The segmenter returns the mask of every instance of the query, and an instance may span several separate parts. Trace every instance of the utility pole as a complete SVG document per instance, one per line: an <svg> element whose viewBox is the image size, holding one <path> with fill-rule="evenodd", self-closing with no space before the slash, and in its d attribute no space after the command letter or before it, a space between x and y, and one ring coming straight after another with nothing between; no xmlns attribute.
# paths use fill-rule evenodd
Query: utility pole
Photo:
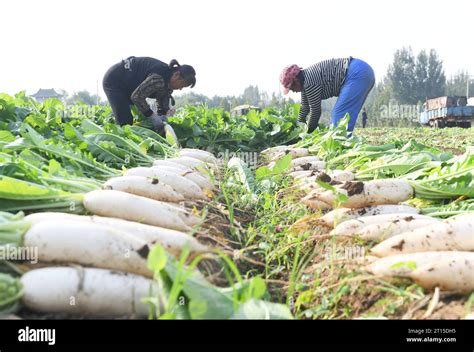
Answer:
<svg viewBox="0 0 474 352"><path fill-rule="evenodd" d="M467 78L466 96L467 99L469 99L469 89L471 80L474 78L474 76L472 76L468 75Z"/></svg>

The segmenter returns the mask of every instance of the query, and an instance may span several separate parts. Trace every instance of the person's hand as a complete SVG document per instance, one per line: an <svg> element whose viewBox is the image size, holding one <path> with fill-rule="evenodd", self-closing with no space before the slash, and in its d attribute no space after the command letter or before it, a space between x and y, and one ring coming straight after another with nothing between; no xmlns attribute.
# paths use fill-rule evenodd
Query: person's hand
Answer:
<svg viewBox="0 0 474 352"><path fill-rule="evenodd" d="M172 116L176 113L176 109L174 108L170 108L167 113L166 116L168 117Z"/></svg>
<svg viewBox="0 0 474 352"><path fill-rule="evenodd" d="M154 113L150 116L150 120L152 124L154 131L161 135L163 133L164 129L164 120L163 116L156 114L158 113Z"/></svg>

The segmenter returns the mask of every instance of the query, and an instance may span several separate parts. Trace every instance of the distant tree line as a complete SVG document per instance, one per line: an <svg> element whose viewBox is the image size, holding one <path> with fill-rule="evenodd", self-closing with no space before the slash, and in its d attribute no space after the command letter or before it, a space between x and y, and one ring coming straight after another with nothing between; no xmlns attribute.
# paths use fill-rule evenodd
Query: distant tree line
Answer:
<svg viewBox="0 0 474 352"><path fill-rule="evenodd" d="M403 126L416 125L418 116L423 103L427 99L446 95L465 96L469 73L461 70L447 79L443 67L443 63L435 49L427 50L422 50L416 56L410 47L405 47L396 51L392 62L383 78L378 82L369 95L365 104L369 117L369 126ZM470 85L470 92L474 94L474 80Z"/></svg>
<svg viewBox="0 0 474 352"><path fill-rule="evenodd" d="M186 93L175 97L176 105L178 107L189 105L196 105L205 104L211 108L217 107L222 108L227 111L229 111L237 106L247 104L259 107L271 106L280 107L286 104L293 104L296 102L290 98L286 100L280 93L278 94L272 93L271 97L266 91L261 91L257 85L251 85L246 87L241 95L237 96L220 96L216 95L212 97L192 92Z"/></svg>

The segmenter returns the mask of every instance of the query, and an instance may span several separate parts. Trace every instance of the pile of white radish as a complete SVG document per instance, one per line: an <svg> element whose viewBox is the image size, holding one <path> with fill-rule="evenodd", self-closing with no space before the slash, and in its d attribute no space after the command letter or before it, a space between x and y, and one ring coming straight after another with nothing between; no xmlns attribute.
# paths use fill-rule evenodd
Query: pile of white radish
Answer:
<svg viewBox="0 0 474 352"><path fill-rule="evenodd" d="M73 264L81 266L80 273L77 269L62 267L39 269L27 272L22 278L24 289L23 303L30 309L41 312L79 314L87 316L110 317L130 316L147 317L147 306L140 303L140 299L150 295L150 289L152 273L147 266L147 257L152 245L159 244L172 255L179 255L185 247L192 253L202 253L211 250L186 233L203 220L179 202L206 200L215 188L210 175L218 168L218 161L211 153L199 150L181 149L177 158L155 161L154 166L131 169L125 172L124 176L113 178L104 183L103 189L86 193L83 198L83 206L93 216L84 216L62 213L35 213L24 217L32 226L22 235L22 246L38 248L38 259L41 263L61 265ZM76 305L70 305L69 297L75 297Z"/></svg>
<svg viewBox="0 0 474 352"><path fill-rule="evenodd" d="M373 260L366 268L371 274L382 277L408 277L426 289L437 287L444 290L462 293L471 293L474 289L474 213L455 217L447 220L442 220L419 214L417 210L406 205L380 205L357 209L341 208L333 210L318 219L319 224L330 228L334 227L330 234L339 238L356 237L363 240L380 242L371 249L371 253L377 257L382 258Z"/></svg>

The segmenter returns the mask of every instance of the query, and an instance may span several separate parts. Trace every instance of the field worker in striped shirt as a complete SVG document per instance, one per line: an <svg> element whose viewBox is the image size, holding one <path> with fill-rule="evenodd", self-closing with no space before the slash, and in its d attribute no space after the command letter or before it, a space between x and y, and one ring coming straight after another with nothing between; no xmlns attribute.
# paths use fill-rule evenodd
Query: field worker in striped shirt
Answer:
<svg viewBox="0 0 474 352"><path fill-rule="evenodd" d="M131 105L135 105L144 116L149 119L155 131L160 134L164 135L164 124L167 116L171 116L174 109L170 109L170 100L174 105L174 101L171 95L174 90L180 90L185 87L193 87L196 83L195 71L193 67L188 65L180 65L177 60L173 60L168 64L151 57L136 57L132 56L111 67L106 73L103 80L103 88L114 114L116 121L119 125L133 124L133 116L131 112ZM148 103L147 98L156 99L157 112L153 111Z"/></svg>
<svg viewBox="0 0 474 352"><path fill-rule="evenodd" d="M367 97L375 82L374 71L367 63L361 60L349 57L350 58L331 59L317 63L307 68L303 69L296 65L285 67L280 76L280 81L286 94L290 91L301 92L301 107L298 121L306 124L309 113L308 132L310 133L317 128L321 114L321 101L333 97L338 97L332 112L331 126L337 126L340 120L349 112L350 118L348 129L350 137L355 126L358 115Z"/></svg>

